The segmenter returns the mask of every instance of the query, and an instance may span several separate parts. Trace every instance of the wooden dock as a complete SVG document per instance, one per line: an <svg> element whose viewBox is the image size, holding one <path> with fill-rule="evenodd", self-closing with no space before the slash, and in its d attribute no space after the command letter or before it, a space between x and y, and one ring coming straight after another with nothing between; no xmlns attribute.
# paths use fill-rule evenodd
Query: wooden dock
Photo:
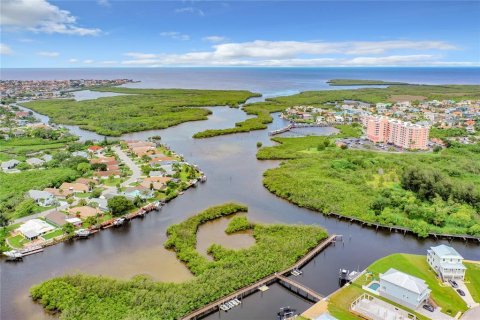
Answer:
<svg viewBox="0 0 480 320"><path fill-rule="evenodd" d="M282 271L263 278L252 284L239 289L232 293L208 304L201 308L196 310L185 316L181 319L188 320L199 319L199 318L216 311L219 310L219 306L224 302L237 298L241 299L257 291L261 287L265 285L269 285L275 282L281 281L297 289L297 293L301 291L307 295L312 299L318 301L324 297L303 285L284 276L288 274L294 269L300 268L310 261L319 253L331 244L335 242L337 238L341 238L341 236L333 235L320 243L292 266Z"/></svg>
<svg viewBox="0 0 480 320"><path fill-rule="evenodd" d="M336 213L325 213L326 216L332 216L340 220L345 220L350 222L359 224L369 227L377 229L375 230L382 229L387 230L391 232L403 233L405 235L408 233L415 234L411 229L405 227L386 225L374 222L364 221L358 218L350 216L343 215ZM436 233L429 233L428 236L437 239L446 239L450 241L456 239L458 240L478 242L480 245L480 237L477 237L469 235L444 234Z"/></svg>
<svg viewBox="0 0 480 320"><path fill-rule="evenodd" d="M288 285L290 290L294 291L295 292L300 295L304 296L306 299L311 300L314 302L317 302L324 298L321 295L309 288L304 285L297 282L289 278L285 277L281 275L278 275L277 277L279 281L284 283ZM293 290L294 287L297 290Z"/></svg>

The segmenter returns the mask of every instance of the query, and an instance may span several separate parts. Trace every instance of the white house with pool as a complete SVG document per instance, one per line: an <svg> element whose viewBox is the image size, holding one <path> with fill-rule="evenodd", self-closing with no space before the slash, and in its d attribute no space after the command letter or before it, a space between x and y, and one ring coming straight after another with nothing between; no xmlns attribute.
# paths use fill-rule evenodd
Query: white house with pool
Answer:
<svg viewBox="0 0 480 320"><path fill-rule="evenodd" d="M466 268L463 264L463 257L453 248L449 246L443 244L438 246L432 247L427 252L427 261L430 266L437 274L443 281L450 280L464 280Z"/></svg>
<svg viewBox="0 0 480 320"><path fill-rule="evenodd" d="M424 302L428 301L431 291L425 281L392 268L391 268L386 272L380 275L379 286L378 291L381 296L409 308L414 309L418 308Z"/></svg>

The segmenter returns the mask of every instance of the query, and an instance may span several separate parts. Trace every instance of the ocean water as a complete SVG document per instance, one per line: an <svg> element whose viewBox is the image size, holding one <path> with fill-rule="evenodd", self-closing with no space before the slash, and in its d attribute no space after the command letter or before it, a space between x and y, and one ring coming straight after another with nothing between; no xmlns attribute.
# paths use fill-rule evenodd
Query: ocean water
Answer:
<svg viewBox="0 0 480 320"><path fill-rule="evenodd" d="M261 93L267 96L286 95L308 90L323 90L330 87L325 81L337 78L385 80L406 82L420 84L480 84L480 68L455 68L451 67L445 68L391 68L365 68L345 68L340 68L85 68L17 69L0 68L0 79L5 80L12 79L29 80L70 79L102 79L129 78L140 82L127 85L131 87L154 88L185 88L208 89L245 89ZM339 89L343 87L333 87Z"/></svg>

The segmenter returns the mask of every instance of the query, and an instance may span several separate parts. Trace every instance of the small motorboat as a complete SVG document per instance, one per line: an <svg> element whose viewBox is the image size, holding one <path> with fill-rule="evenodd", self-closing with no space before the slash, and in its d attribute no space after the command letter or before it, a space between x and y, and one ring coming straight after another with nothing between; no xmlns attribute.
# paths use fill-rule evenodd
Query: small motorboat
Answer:
<svg viewBox="0 0 480 320"><path fill-rule="evenodd" d="M113 225L114 226L118 227L119 226L123 225L126 221L127 220L123 217L119 218L118 218L114 220Z"/></svg>
<svg viewBox="0 0 480 320"><path fill-rule="evenodd" d="M76 231L74 233L76 237L81 238L87 238L92 234L90 230L86 229L85 229L74 230Z"/></svg>

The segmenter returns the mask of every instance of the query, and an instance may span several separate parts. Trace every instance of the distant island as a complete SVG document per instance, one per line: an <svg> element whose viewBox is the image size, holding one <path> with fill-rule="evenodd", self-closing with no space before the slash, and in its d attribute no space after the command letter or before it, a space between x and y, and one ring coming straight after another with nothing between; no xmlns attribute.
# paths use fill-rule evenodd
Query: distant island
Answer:
<svg viewBox="0 0 480 320"><path fill-rule="evenodd" d="M345 86L366 85L409 85L409 83L401 82L388 81L378 80L369 80L349 79L333 79L326 82L331 86Z"/></svg>

